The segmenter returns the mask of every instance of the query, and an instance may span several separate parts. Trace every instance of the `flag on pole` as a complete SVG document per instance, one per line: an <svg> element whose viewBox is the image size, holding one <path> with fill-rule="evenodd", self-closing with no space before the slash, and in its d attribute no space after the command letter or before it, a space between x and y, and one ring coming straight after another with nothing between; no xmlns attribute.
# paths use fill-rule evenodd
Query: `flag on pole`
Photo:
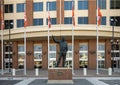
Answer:
<svg viewBox="0 0 120 85"><path fill-rule="evenodd" d="M3 10L3 6L1 4L1 30L4 30L4 21Z"/></svg>
<svg viewBox="0 0 120 85"><path fill-rule="evenodd" d="M25 10L24 13L24 26L25 28L28 24L27 19L26 10L24 9Z"/></svg>
<svg viewBox="0 0 120 85"><path fill-rule="evenodd" d="M74 1L72 1L72 22L75 27L75 22L74 11Z"/></svg>
<svg viewBox="0 0 120 85"><path fill-rule="evenodd" d="M99 27L100 24L102 15L102 14L99 7L98 8L98 23L97 21Z"/></svg>
<svg viewBox="0 0 120 85"><path fill-rule="evenodd" d="M51 19L50 19L50 13L48 8L48 27L51 28ZM48 5L49 6L49 5ZM48 7L49 8L49 7Z"/></svg>

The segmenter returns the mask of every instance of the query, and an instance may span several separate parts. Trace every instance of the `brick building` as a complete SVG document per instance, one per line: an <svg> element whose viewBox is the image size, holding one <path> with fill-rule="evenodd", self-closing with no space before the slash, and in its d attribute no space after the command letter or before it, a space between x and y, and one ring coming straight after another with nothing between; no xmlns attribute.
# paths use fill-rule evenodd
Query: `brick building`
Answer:
<svg viewBox="0 0 120 85"><path fill-rule="evenodd" d="M78 69L81 68L86 67L90 69L96 69L96 0L74 0L75 6L75 11L74 9L75 17L75 22L76 24L74 28L74 57L72 58L72 27L73 29L72 22L72 0L49 0L49 6L51 21L52 27L51 25L50 32L50 45L49 60L48 57L48 27L47 23L48 13L48 0L1 0L1 4L4 4L4 18L5 22L4 37L4 68L6 69L10 67L13 68L20 69L24 68L24 15L24 4L26 1L26 13L28 21L28 25L25 29L26 29L26 35L27 39L26 46L26 65L27 69L32 69L37 68L48 69L48 67L52 68L55 66L56 60L59 54L59 46L55 43L53 41L51 37L53 34L57 39L61 39L61 36L64 36L66 41L68 42L68 51L66 61L66 67L72 67L72 60L74 61L74 69ZM115 67L113 68L120 68L120 47L119 42L116 41L120 39L120 1L118 0L99 0L99 6L102 13L101 25L99 27L99 36L98 63L99 68L107 68L113 66ZM116 47L113 55L114 57L114 66L111 62L113 58L111 54L111 42L113 30L112 29L113 27L111 22L109 21L113 18L118 20L115 24L114 29L114 43ZM0 50L0 60L1 62L1 48ZM0 42L0 49L1 47L1 40ZM2 63L0 62L0 69ZM48 59L49 61L49 67L48 64ZM9 51L9 46L11 47Z"/></svg>

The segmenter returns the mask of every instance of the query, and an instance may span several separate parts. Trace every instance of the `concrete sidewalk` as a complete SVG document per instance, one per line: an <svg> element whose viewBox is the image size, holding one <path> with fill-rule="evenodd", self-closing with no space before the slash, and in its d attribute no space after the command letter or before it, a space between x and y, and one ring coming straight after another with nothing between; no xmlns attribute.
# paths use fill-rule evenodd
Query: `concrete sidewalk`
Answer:
<svg viewBox="0 0 120 85"><path fill-rule="evenodd" d="M53 84L55 83L51 84L46 83L48 82L47 76L46 78L39 78L41 77L35 78L36 77L29 78L25 77L27 78L23 77L25 78L21 77L23 78L18 77L20 78L16 78L10 79L11 78L7 79L8 78L4 79L6 78L0 78L0 85L120 85L120 77L73 77L73 84L67 84L61 83L63 84Z"/></svg>
<svg viewBox="0 0 120 85"><path fill-rule="evenodd" d="M119 71L115 71L111 74L113 75L108 75L108 70L106 69L99 69L99 73L97 76L96 71L97 70L90 70L88 69L86 74L88 75L84 75L83 73L83 69L78 69L80 70L74 70L74 74L73 77L111 77L109 76L114 77L120 77L120 69L116 69ZM27 70L27 75L24 75L24 70L18 69L17 69L15 73L15 76L14 77L48 77L48 70L39 69L39 71L38 76L35 75L35 70ZM0 74L1 77L9 77L13 76L12 73L13 72L5 71L4 70L4 75L2 75Z"/></svg>

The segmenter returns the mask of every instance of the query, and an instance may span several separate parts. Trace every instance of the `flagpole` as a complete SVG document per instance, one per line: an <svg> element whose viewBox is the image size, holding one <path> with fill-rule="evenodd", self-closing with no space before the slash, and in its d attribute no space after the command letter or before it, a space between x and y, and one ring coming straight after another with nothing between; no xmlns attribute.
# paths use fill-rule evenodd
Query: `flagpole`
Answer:
<svg viewBox="0 0 120 85"><path fill-rule="evenodd" d="M26 75L26 26L24 26L24 57L25 55L24 60L24 75ZM25 11L26 8L26 3L24 9ZM25 16L27 15L23 15ZM24 22L26 22L25 20ZM25 18L26 17L24 17L24 18Z"/></svg>
<svg viewBox="0 0 120 85"><path fill-rule="evenodd" d="M72 18L72 73L74 76L74 22ZM74 0L72 0L72 6L74 6ZM72 11L74 11L74 7L71 8L73 8ZM71 17L74 18L74 16Z"/></svg>
<svg viewBox="0 0 120 85"><path fill-rule="evenodd" d="M96 50L97 50L96 55L96 74L98 75L99 74L98 61L98 51L99 39L99 34L98 30L99 32L98 23L98 0L97 1L97 27L96 25L97 33L96 31L97 39Z"/></svg>
<svg viewBox="0 0 120 85"><path fill-rule="evenodd" d="M2 70L1 74L3 75L5 73L3 72L4 70L3 71L4 67L3 64L4 66L3 59L4 59L3 56L3 34L4 30L3 32L4 28L4 23L3 10L3 5L1 1L1 44L2 54L1 58L2 56Z"/></svg>
<svg viewBox="0 0 120 85"><path fill-rule="evenodd" d="M2 55L2 70L1 74L3 75L4 74L3 69L3 29L1 29L1 43Z"/></svg>
<svg viewBox="0 0 120 85"><path fill-rule="evenodd" d="M48 22L48 70L49 68L49 42L50 44L49 39L49 28L50 30L49 24L49 20ZM49 0L48 2L48 21L49 19L50 14L49 11Z"/></svg>

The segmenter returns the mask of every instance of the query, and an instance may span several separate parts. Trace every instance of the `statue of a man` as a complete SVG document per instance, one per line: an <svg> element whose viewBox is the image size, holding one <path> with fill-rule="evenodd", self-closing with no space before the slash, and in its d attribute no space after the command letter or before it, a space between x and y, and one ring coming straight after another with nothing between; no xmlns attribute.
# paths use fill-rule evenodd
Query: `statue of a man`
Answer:
<svg viewBox="0 0 120 85"><path fill-rule="evenodd" d="M60 50L59 59L58 59L56 67L58 67L60 63L62 57L62 67L65 67L66 58L66 54L68 50L68 46L66 40L65 42L63 35L61 40L56 40L52 35L52 37L54 41L55 42L59 44L60 48Z"/></svg>

